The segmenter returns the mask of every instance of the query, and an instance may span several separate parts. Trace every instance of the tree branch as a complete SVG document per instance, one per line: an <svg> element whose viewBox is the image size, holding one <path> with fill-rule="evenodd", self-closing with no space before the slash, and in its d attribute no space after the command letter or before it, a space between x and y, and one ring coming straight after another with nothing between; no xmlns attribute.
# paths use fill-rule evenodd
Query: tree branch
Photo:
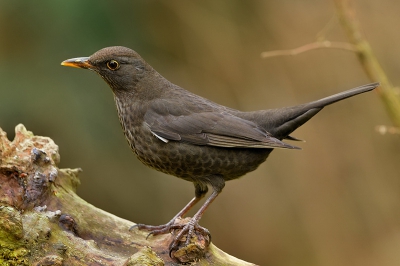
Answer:
<svg viewBox="0 0 400 266"><path fill-rule="evenodd" d="M17 125L16 130L16 137L12 142L7 139L6 134L0 129L0 265L114 265L180 265L169 257L168 245L174 236L169 234L150 237L146 239L147 233L136 230L128 231L133 223L110 214L91 205L76 195L75 191L80 182L78 176L80 169L61 169L57 167L60 161L58 147L50 138L35 136L22 125ZM187 247L179 249L175 254L181 254L176 258L181 262L189 262L198 261L195 265L254 265L230 256L211 244L207 249L195 239Z"/></svg>
<svg viewBox="0 0 400 266"><path fill-rule="evenodd" d="M261 55L262 58L272 57L279 56L287 56L291 55L292 56L312 50L323 48L329 48L340 49L354 52L355 50L356 52L355 48L352 44L341 42L332 42L325 40L323 41L319 41L307 44L293 49L285 50L277 50L262 52Z"/></svg>
<svg viewBox="0 0 400 266"><path fill-rule="evenodd" d="M359 23L356 17L355 11L352 7L349 0L334 0L337 9L337 13L341 23L350 41L356 48L356 52L363 67L370 79L374 81L378 81L382 84L377 90L383 101L387 111L391 118L394 125L400 128L400 95L397 89L392 85L383 69L379 63L369 44L364 37L360 29Z"/></svg>
<svg viewBox="0 0 400 266"><path fill-rule="evenodd" d="M354 9L351 7L350 0L334 0L337 10L337 14L342 25L348 36L350 43L336 42L332 42L324 40L326 31L332 26L332 19L328 24L318 35L318 41L293 49L287 50L280 50L268 51L261 53L261 57L264 58L279 56L291 56L316 49L325 48L332 48L345 50L355 52L360 60L362 66L372 81L378 81L382 84L377 90L392 121L396 128L400 128L400 94L399 89L393 86L378 61L369 44L366 40L361 32L358 20L357 20Z"/></svg>

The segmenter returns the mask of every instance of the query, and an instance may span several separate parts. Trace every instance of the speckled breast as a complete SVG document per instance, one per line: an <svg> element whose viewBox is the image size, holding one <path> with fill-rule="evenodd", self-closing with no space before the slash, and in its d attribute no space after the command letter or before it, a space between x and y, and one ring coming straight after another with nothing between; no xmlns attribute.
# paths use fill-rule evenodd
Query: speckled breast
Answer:
<svg viewBox="0 0 400 266"><path fill-rule="evenodd" d="M135 129L136 132L127 132L126 136L131 147L141 162L150 167L165 173L170 174L189 181L195 181L201 177L217 175L221 176L226 180L234 179L256 169L261 163L265 161L272 149L224 148L208 146L201 146L175 141L170 141L166 143L156 137L148 130L143 127Z"/></svg>

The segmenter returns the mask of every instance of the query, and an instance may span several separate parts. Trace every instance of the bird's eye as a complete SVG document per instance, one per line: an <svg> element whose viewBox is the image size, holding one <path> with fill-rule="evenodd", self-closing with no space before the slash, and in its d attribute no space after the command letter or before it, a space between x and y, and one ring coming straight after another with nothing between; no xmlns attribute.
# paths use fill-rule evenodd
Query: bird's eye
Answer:
<svg viewBox="0 0 400 266"><path fill-rule="evenodd" d="M106 64L109 69L114 71L118 69L119 69L120 66L119 62L118 62L115 60L111 60L106 63Z"/></svg>

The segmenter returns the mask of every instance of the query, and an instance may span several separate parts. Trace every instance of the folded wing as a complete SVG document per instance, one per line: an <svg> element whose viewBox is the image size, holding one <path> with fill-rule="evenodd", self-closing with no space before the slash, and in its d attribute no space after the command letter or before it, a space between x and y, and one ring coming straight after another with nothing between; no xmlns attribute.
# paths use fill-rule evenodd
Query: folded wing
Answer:
<svg viewBox="0 0 400 266"><path fill-rule="evenodd" d="M227 112L203 109L199 109L194 112L192 111L171 109L161 103L157 103L157 106L151 106L147 111L145 115L145 123L154 135L164 142L171 141L178 141L185 142L196 145L205 145L230 148L276 148L299 149L299 148L285 143L275 138L269 133L253 122L237 117Z"/></svg>

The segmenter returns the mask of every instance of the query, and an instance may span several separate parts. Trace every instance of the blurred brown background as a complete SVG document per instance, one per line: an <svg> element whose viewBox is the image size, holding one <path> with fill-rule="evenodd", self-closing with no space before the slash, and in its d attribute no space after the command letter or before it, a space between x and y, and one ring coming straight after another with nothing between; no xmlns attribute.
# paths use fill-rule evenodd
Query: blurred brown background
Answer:
<svg viewBox="0 0 400 266"><path fill-rule="evenodd" d="M51 137L60 147L61 167L83 167L79 195L96 206L132 221L151 224L165 223L194 196L192 184L147 168L140 163L130 151L119 126L111 91L103 81L93 73L59 66L61 61L72 57L87 56L105 46L122 45L135 49L156 69L169 80L195 93L227 106L244 110L266 109L303 103L369 82L355 55L346 51L330 49L317 50L291 57L260 58L260 53L267 50L295 48L315 40L317 34L335 16L333 1L249 1L245 0L193 1L84 1L72 0L66 1L44 0L39 2L23 1L0 1L0 125L12 139L15 125L22 123L35 134ZM329 106L293 135L308 141L301 144L303 151L278 150L257 170L238 180L229 182L224 191L200 222L212 232L214 244L236 257L262 265L400 265L400 143L398 135L380 135L375 130L376 125L391 124L377 94L372 92ZM400 84L400 34L398 30L400 1L357 0L354 4L364 32L393 84ZM347 41L336 19L328 35L329 40Z"/></svg>

